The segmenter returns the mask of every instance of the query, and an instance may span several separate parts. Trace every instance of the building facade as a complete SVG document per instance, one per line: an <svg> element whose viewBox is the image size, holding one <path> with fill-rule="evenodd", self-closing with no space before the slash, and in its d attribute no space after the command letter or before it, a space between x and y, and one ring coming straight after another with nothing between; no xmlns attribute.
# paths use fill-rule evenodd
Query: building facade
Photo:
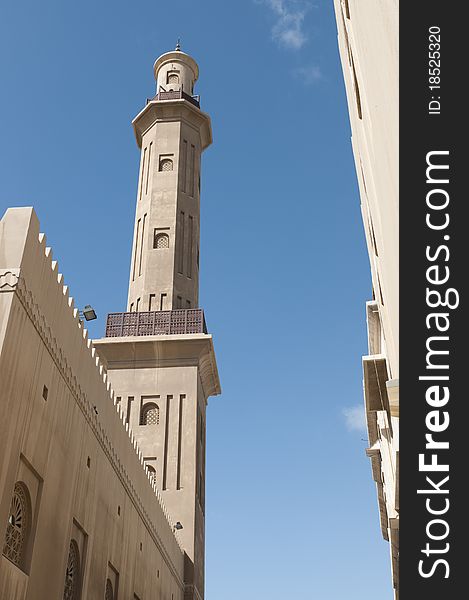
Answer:
<svg viewBox="0 0 469 600"><path fill-rule="evenodd" d="M204 596L205 497L205 417L208 396L221 393L212 339L207 332L203 312L198 306L200 154L211 142L210 120L192 92L199 72L194 60L178 48L161 56L154 65L158 92L133 121L138 144L142 151L130 276L128 312L109 314L104 338L92 342L84 328L83 319L70 296L32 208L9 208L0 223L0 402L3 417L0 421L0 600L66 599L201 600Z"/></svg>
<svg viewBox="0 0 469 600"><path fill-rule="evenodd" d="M368 333L368 355L363 357L364 398L369 440L367 454L371 460L373 478L376 482L381 530L384 538L390 542L393 588L398 599L399 499L399 268L398 127L399 86L398 69L398 0L334 0L338 32L339 47L349 108L353 150L360 193L361 207L372 275L373 297L366 305L366 317Z"/></svg>

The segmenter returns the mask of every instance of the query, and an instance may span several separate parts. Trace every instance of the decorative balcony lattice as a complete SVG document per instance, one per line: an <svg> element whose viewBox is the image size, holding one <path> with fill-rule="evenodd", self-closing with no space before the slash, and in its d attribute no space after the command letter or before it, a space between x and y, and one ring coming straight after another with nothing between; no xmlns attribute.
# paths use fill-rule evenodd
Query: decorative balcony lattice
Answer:
<svg viewBox="0 0 469 600"><path fill-rule="evenodd" d="M106 328L106 337L146 336L153 335L170 335L203 333L207 333L203 310L201 309L176 309L178 310L166 311L112 313L108 314Z"/></svg>
<svg viewBox="0 0 469 600"><path fill-rule="evenodd" d="M151 101L159 101L179 99L184 99L188 101L194 105L198 108L200 108L200 95L190 95L182 90L172 90L170 91L160 91L157 95L150 99L147 99L147 104Z"/></svg>

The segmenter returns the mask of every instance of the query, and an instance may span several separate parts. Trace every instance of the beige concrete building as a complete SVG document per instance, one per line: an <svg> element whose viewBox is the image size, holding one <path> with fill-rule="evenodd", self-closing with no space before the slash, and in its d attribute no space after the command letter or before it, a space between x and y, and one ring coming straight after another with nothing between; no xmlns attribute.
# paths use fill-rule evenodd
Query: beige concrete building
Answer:
<svg viewBox="0 0 469 600"><path fill-rule="evenodd" d="M133 120L138 145L142 149L129 288L128 312L109 314L105 337L91 343L80 316L31 208L9 208L0 223L0 408L0 536L3 544L0 560L0 600L88 599L199 600L204 597L205 496L205 414L208 396L221 393L212 339L206 331L203 311L198 308L200 154L211 142L210 118L201 110L193 89L199 73L194 59L177 49L161 56L154 65L158 93Z"/></svg>
<svg viewBox="0 0 469 600"><path fill-rule="evenodd" d="M369 438L367 453L371 460L373 478L376 482L381 529L384 538L390 542L393 585L398 598L399 464L399 259L398 141L398 116L399 96L398 61L398 0L334 0L338 30L339 47L346 88L352 133L352 143L360 192L361 206L372 274L373 298L366 305L369 354L363 358L364 397Z"/></svg>

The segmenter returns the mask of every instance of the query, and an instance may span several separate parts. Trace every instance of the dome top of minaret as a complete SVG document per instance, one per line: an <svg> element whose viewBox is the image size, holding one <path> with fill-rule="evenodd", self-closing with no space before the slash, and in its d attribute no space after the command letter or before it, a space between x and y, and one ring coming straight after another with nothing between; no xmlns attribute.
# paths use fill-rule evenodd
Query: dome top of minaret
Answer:
<svg viewBox="0 0 469 600"><path fill-rule="evenodd" d="M181 50L180 40L178 39L175 50L167 52L158 57L154 64L154 74L158 85L157 93L161 87L165 88L178 79L183 88L187 93L191 94L194 83L197 81L199 73L198 65L192 57Z"/></svg>

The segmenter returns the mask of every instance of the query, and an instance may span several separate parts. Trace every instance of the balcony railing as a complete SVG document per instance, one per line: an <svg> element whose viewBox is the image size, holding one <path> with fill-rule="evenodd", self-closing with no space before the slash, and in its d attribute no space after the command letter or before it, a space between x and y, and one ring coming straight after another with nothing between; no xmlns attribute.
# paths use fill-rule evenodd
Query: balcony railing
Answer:
<svg viewBox="0 0 469 600"><path fill-rule="evenodd" d="M106 328L106 337L148 336L155 335L173 335L203 333L207 333L203 309L182 309L180 310L148 312L135 312L113 313L108 314Z"/></svg>
<svg viewBox="0 0 469 600"><path fill-rule="evenodd" d="M200 108L200 95L190 95L185 92L181 90L173 90L171 91L160 91L157 95L150 99L147 99L147 104L151 101L158 101L180 99L186 99L198 108Z"/></svg>

